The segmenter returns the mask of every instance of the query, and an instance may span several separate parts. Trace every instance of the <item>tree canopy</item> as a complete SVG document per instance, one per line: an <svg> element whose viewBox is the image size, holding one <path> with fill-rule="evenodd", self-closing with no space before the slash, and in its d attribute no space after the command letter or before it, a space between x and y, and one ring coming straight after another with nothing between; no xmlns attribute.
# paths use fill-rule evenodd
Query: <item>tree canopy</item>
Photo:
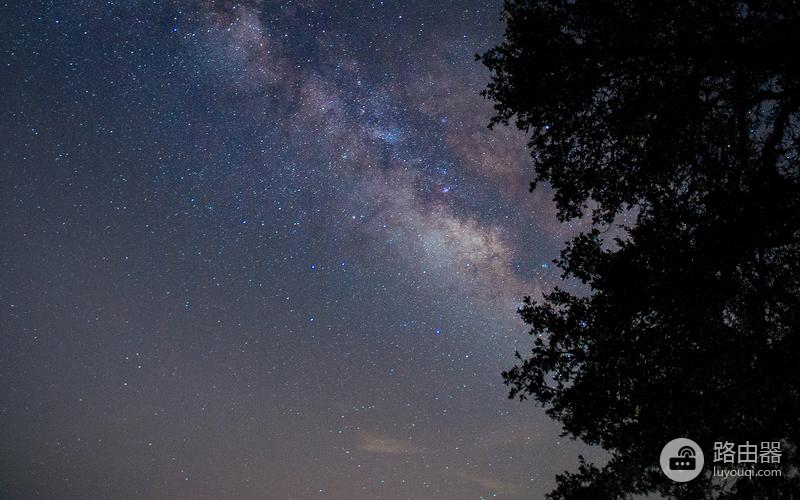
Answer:
<svg viewBox="0 0 800 500"><path fill-rule="evenodd" d="M512 124L528 133L534 172L532 191L541 181L551 186L561 221L585 217L592 227L566 243L557 262L566 278L584 284L578 292L562 286L541 297L527 298L520 312L535 338L532 352L518 355L520 363L503 374L513 397L537 399L570 435L609 450L608 464L581 463L578 471L561 474L553 498L618 498L655 491L676 498L800 498L797 445L800 441L800 71L800 4L795 1L748 0L658 1L588 0L507 0L504 7L505 37L501 44L478 57L492 72L485 96L494 101L496 114L490 125ZM781 476L721 482L707 472L689 483L673 483L659 470L658 457L663 445L677 437L693 438L707 453L715 442L782 442Z"/></svg>

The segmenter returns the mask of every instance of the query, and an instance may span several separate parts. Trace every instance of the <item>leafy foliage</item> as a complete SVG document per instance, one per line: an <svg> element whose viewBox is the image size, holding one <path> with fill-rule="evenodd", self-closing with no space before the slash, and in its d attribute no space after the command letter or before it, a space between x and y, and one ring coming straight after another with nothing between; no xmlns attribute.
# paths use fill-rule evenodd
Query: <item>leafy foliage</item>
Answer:
<svg viewBox="0 0 800 500"><path fill-rule="evenodd" d="M504 43L478 57L493 73L485 95L494 101L496 113L491 125L512 123L529 134L535 175L531 190L542 180L552 186L560 220L590 216L593 227L567 244L558 261L565 278L582 281L587 293L573 293L557 288L538 301L528 297L520 312L535 338L533 352L504 374L513 398L535 397L569 434L609 450L612 460L601 468L584 462L577 472L560 475L553 498L617 498L653 491L680 498L800 497L797 445L800 441L800 191L800 35L800 3L764 0L736 1L508 0L503 13L507 27ZM720 484L707 474L687 484L672 483L657 468L661 447L675 437L689 437L709 451L717 441L743 442L783 441L782 478L754 478ZM623 213L633 214L634 223L622 228L625 236L608 242L604 235Z"/></svg>

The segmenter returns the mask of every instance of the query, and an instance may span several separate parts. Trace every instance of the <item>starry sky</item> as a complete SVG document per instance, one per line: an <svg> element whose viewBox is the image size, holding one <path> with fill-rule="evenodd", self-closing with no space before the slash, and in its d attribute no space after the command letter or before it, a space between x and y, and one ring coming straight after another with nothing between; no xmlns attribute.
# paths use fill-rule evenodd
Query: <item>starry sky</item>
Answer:
<svg viewBox="0 0 800 500"><path fill-rule="evenodd" d="M551 262L573 229L558 223L548 191L527 192L532 175L524 135L507 128L487 129L493 107L478 94L490 77L473 56L502 41L501 1L75 1L2 3L0 125L0 497L9 498L538 498L554 487L554 474L574 466L584 446L566 439L535 403L508 400L500 373L514 364L513 353L532 344L515 310L524 295L541 293L559 281Z"/></svg>

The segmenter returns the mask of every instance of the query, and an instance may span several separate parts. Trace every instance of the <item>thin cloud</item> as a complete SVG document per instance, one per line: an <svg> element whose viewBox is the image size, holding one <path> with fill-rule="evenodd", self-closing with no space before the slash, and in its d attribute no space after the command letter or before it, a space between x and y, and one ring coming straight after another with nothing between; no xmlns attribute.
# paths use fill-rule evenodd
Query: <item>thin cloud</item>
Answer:
<svg viewBox="0 0 800 500"><path fill-rule="evenodd" d="M417 454L422 452L423 449L412 443L410 439L406 440L398 439L386 436L378 433L368 432L363 432L358 435L358 442L357 449L368 452L373 453L393 455L400 455Z"/></svg>

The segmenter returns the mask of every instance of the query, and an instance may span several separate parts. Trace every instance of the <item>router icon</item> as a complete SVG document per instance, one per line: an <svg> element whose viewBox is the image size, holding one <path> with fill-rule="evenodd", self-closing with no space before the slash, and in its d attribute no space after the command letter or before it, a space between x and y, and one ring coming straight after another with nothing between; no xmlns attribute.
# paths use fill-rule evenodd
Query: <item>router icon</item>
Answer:
<svg viewBox="0 0 800 500"><path fill-rule="evenodd" d="M678 456L669 458L669 470L684 471L688 470L693 471L696 467L695 451L692 447L687 445L680 448Z"/></svg>

